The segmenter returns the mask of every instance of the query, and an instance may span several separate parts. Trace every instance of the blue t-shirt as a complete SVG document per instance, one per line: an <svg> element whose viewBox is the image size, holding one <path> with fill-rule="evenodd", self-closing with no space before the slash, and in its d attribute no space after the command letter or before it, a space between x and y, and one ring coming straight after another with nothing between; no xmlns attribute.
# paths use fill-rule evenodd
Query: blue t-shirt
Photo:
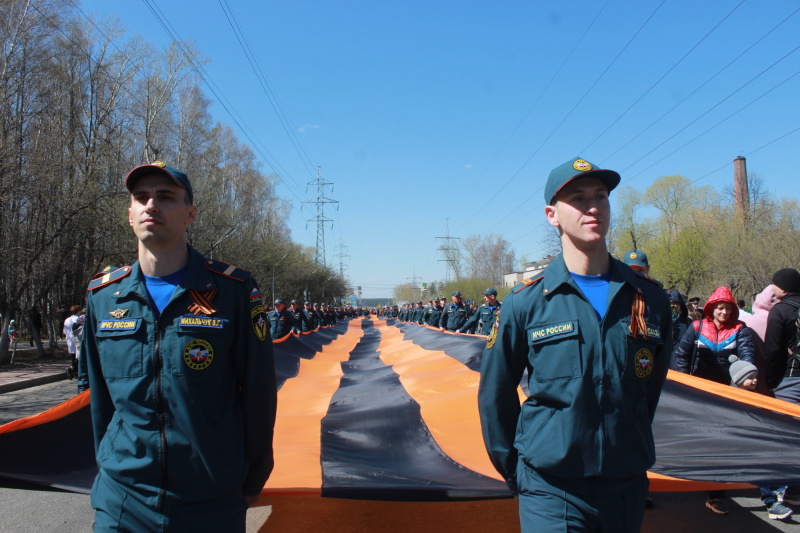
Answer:
<svg viewBox="0 0 800 533"><path fill-rule="evenodd" d="M158 310L159 317L169 302L173 294L175 289L184 278L186 274L188 265L176 272L163 277L153 277L144 275L146 287L151 301Z"/></svg>
<svg viewBox="0 0 800 533"><path fill-rule="evenodd" d="M608 304L608 299L610 276L610 272L600 275L581 275L571 272L569 273L593 307L598 317L598 321L602 320Z"/></svg>

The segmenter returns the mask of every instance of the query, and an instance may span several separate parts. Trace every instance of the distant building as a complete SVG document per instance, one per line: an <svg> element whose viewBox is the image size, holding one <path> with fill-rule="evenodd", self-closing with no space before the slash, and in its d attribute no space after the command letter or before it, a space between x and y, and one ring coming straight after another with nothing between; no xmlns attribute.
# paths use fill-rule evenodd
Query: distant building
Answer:
<svg viewBox="0 0 800 533"><path fill-rule="evenodd" d="M542 259L534 262L526 263L524 266L525 271L518 272L514 272L504 275L504 287L512 287L522 281L523 279L537 277L547 266L554 258L554 256L549 255Z"/></svg>

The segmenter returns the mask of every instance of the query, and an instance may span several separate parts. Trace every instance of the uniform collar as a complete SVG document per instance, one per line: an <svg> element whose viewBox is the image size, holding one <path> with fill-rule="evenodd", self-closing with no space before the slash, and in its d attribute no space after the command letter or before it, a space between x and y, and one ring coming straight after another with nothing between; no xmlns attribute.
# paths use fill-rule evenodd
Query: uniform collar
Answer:
<svg viewBox="0 0 800 533"><path fill-rule="evenodd" d="M547 267L543 273L543 277L541 289L545 294L551 294L565 284L577 288L575 283L567 268L563 258L563 254L559 254ZM610 268L609 275L611 288L615 290L621 285L627 284L632 286L636 291L637 283L636 274L622 262L609 255L609 260Z"/></svg>
<svg viewBox="0 0 800 533"><path fill-rule="evenodd" d="M173 297L177 296L187 290L205 291L215 289L216 285L212 273L204 266L207 259L191 246L187 246L189 251L186 274L184 278L179 284ZM122 297L129 296L132 292L143 296L147 295L144 276L141 270L138 259L132 266L131 274L123 279L114 296Z"/></svg>

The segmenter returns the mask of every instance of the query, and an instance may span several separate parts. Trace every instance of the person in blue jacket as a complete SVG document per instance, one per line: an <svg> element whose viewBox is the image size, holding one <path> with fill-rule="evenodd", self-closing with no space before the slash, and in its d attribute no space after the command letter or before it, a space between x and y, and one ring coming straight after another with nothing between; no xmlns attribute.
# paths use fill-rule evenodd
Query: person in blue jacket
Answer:
<svg viewBox="0 0 800 533"><path fill-rule="evenodd" d="M443 308L439 323L440 331L446 330L455 332L463 326L470 316L469 309L463 299L459 291L453 291L451 295L452 302Z"/></svg>
<svg viewBox="0 0 800 533"><path fill-rule="evenodd" d="M619 184L620 176L615 171L601 169L581 158L575 158L551 171L545 186L545 218L559 232L562 251L537 279L527 279L512 289L504 301L483 353L479 391L479 410L485 444L493 464L518 500L522 532L589 531L640 532L648 486L647 470L655 461L655 448L651 425L668 368L671 349L671 319L667 295L658 285L610 256L605 242L610 219L609 193ZM526 371L527 397L521 405L517 390Z"/></svg>
<svg viewBox="0 0 800 533"><path fill-rule="evenodd" d="M91 414L98 471L90 496L95 512L94 531L245 532L246 508L255 503L273 467L272 441L276 407L276 380L269 325L256 282L247 271L202 256L186 242L186 229L196 218L191 184L186 174L161 162L135 167L125 179L130 194L129 223L138 241L138 260L133 265L105 271L90 283L79 369L79 389L91 388Z"/></svg>
<svg viewBox="0 0 800 533"><path fill-rule="evenodd" d="M268 317L270 325L270 332L271 338L275 340L280 339L287 335L292 331L292 327L294 323L294 318L288 309L283 299L276 299L274 303L274 309L268 313Z"/></svg>

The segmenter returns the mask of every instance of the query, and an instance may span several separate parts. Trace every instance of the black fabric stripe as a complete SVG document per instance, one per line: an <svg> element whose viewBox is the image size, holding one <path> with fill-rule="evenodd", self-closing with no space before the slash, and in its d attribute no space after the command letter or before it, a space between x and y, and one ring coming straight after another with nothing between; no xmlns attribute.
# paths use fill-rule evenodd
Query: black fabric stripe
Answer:
<svg viewBox="0 0 800 533"><path fill-rule="evenodd" d="M59 419L35 426L0 435L0 477L28 482L43 486L63 489L86 494L90 492L97 471L92 434L90 407L87 405Z"/></svg>
<svg viewBox="0 0 800 533"><path fill-rule="evenodd" d="M443 334L439 331L424 327L420 327L416 324L404 323L391 319L386 322L397 327L404 333L404 340L408 340L427 350L433 350L442 351L447 355L457 360L475 372L480 372L481 357L486 344L486 338L467 335L459 335Z"/></svg>
<svg viewBox="0 0 800 533"><path fill-rule="evenodd" d="M371 321L364 321L365 335L351 353L350 359L341 365L344 373L339 388L332 398L328 412L322 421L321 455L323 471L323 496L369 499L412 500L444 500L460 498L509 496L505 483L483 476L456 463L439 448L421 417L419 405L405 391L396 373L379 359L380 332L373 327Z"/></svg>
<svg viewBox="0 0 800 533"><path fill-rule="evenodd" d="M738 402L668 379L665 383L653 426L657 459L651 471L668 476L698 481L748 483L764 486L800 483L800 419L752 405Z"/></svg>
<svg viewBox="0 0 800 533"><path fill-rule="evenodd" d="M348 326L347 321L339 321L336 325L326 328L322 328L312 333L308 333L297 336L292 335L281 342L273 344L278 391L282 387L285 381L298 375L300 363L300 359L312 359L323 347L332 343L341 334L346 333Z"/></svg>

